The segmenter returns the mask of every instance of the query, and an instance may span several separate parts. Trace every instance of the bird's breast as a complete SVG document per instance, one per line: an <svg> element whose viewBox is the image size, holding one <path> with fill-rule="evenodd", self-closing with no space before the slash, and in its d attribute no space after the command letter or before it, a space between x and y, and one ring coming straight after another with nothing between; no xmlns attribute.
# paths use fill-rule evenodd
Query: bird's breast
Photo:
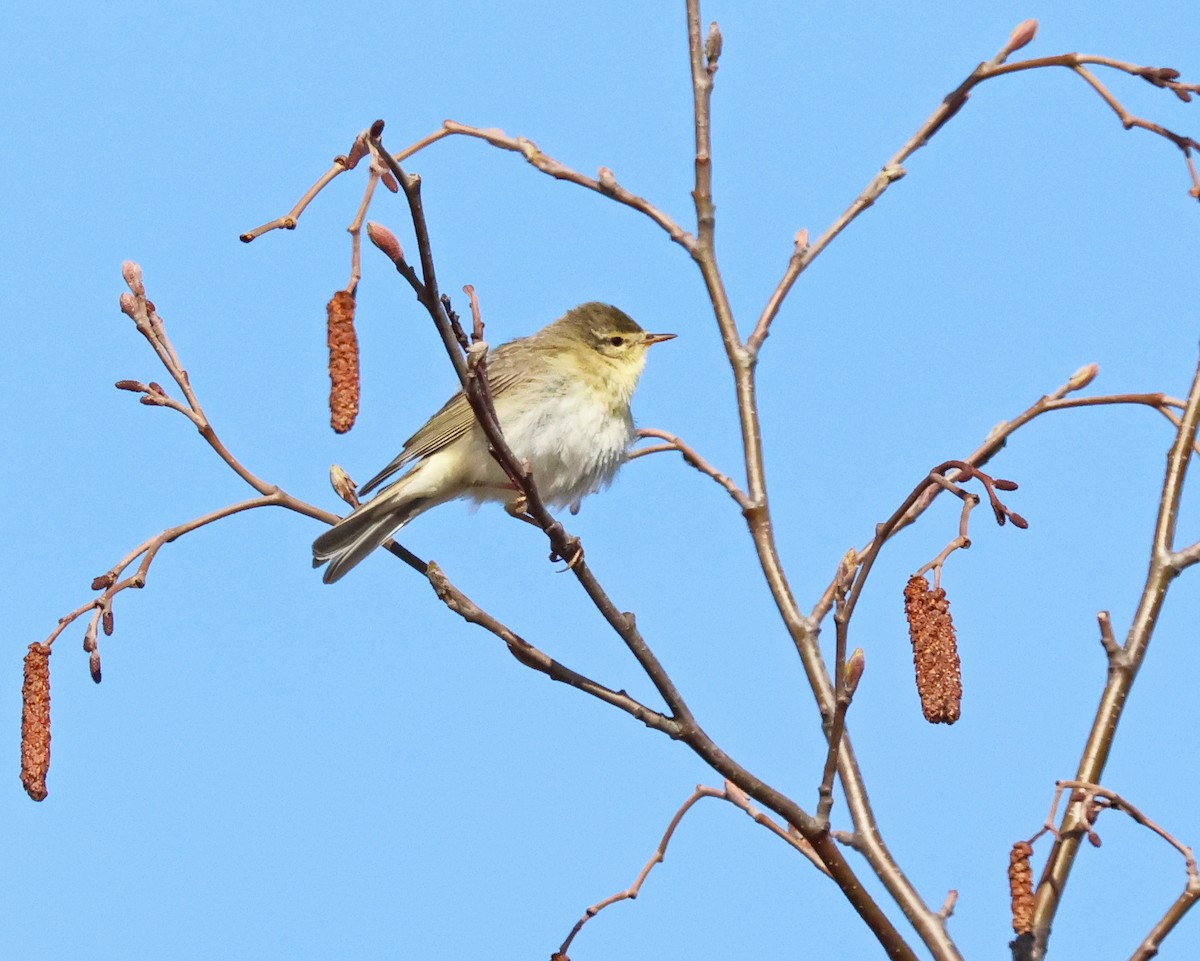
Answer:
<svg viewBox="0 0 1200 961"><path fill-rule="evenodd" d="M552 384L545 384L537 405L504 405L497 412L507 441L515 454L529 464L543 499L555 507L566 506L609 483L625 459L627 451L635 436L632 418L627 403L612 404L597 400L597 392L578 382L560 381Z"/></svg>

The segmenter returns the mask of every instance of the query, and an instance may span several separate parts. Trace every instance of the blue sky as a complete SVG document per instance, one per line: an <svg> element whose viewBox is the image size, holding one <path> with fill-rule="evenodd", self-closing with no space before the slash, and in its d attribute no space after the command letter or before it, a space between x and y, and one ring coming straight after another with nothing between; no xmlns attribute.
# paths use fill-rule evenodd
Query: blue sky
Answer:
<svg viewBox="0 0 1200 961"><path fill-rule="evenodd" d="M16 780L20 663L26 647L87 598L89 581L149 534L247 495L181 417L111 389L116 379L164 379L150 351L116 307L122 259L136 259L217 432L259 475L332 510L331 460L362 481L389 460L455 383L429 323L390 266L368 249L358 306L363 411L351 435L327 429L324 302L344 281L360 179L344 176L309 209L298 230L239 244L238 233L280 214L378 116L396 149L452 118L528 136L555 157L590 174L602 165L686 224L690 221L691 116L682 4L270 4L204 5L63 4L22 10L1 39L8 184L3 210L8 346L0 355L6 507L0 521L14 561L4 585L12 776L1 804L0 956L12 958L546 958L587 905L629 884L692 786L715 779L689 752L598 703L519 667L493 638L451 616L411 572L380 556L331 589L308 566L315 523L284 512L246 514L163 548L144 591L120 595L99 689L89 680L79 623L56 643L50 799L33 805ZM1196 207L1178 151L1140 130L1127 133L1085 85L1059 69L990 82L908 167L909 174L817 261L787 301L761 359L760 394L776 532L796 593L811 607L848 547L862 544L930 466L973 450L987 433L1092 360L1102 369L1093 391L1186 391L1196 362ZM1072 775L1106 673L1093 616L1107 608L1123 635L1144 575L1170 425L1146 409L1099 409L1050 415L1018 434L991 466L1022 485L1009 499L1030 530L977 523L945 574L964 659L964 717L950 729L921 720L901 606L904 580L956 534L958 508L942 503L883 552L851 633L868 665L848 722L887 843L929 902L961 892L950 929L966 958L1005 953L1008 847L1043 821L1055 779ZM735 309L747 330L781 273L796 229L823 230L952 88L1026 16L1042 20L1034 56L1076 49L1199 74L1200 14L1180 4L1046 1L1045 5L708 3L726 38L713 104L719 255ZM581 300L604 299L679 340L655 349L634 406L640 424L675 431L740 480L733 388L698 275L686 255L647 221L476 142L448 141L418 159L444 289L474 283L494 342L530 332ZM616 602L632 612L709 732L744 765L812 808L825 750L797 660L771 605L735 504L675 457L641 458L569 523ZM573 944L572 959L881 956L835 888L733 807L707 800L691 813L637 902L608 909ZM647 700L652 690L573 582L546 562L544 538L496 510L450 505L419 519L404 538L485 607L564 663ZM1121 728L1105 782L1187 843L1200 841L1192 728L1200 599L1194 570L1177 581ZM1127 956L1184 883L1179 856L1112 813L1073 874L1050 947L1061 957ZM1196 136L1200 110L1133 78L1104 77L1130 110ZM1187 918L1160 957L1194 957L1200 929ZM407 238L403 205L381 195L372 215ZM1180 538L1200 537L1193 497L1185 501Z"/></svg>

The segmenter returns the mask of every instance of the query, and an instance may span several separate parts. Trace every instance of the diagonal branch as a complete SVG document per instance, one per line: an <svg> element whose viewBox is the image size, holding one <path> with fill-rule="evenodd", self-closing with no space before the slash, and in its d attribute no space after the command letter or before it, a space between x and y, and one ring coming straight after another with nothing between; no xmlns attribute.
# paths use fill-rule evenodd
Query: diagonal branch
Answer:
<svg viewBox="0 0 1200 961"><path fill-rule="evenodd" d="M1147 80L1157 86L1170 90L1186 102L1193 93L1200 92L1200 85L1177 83L1178 72L1167 68L1153 68L1104 57L1071 53L1006 63L1007 55L1034 39L1037 21L1026 21L1017 27L1005 48L991 60L980 64L956 89L952 91L906 142L885 163L864 189L815 241L807 244L807 232L797 235L794 251L780 280L763 310L746 344L749 353L757 354L768 334L771 323L796 280L841 232L876 202L891 185L905 176L904 163L930 140L966 103L973 89L988 80L1015 73L1051 67L1067 67L1091 86L1115 113L1125 129L1139 128L1160 136L1178 148L1183 154L1192 184L1189 193L1200 200L1200 179L1191 155L1200 148L1195 138L1178 134L1158 124L1140 118L1127 111L1085 66L1089 64L1106 67Z"/></svg>
<svg viewBox="0 0 1200 961"><path fill-rule="evenodd" d="M1093 724L1082 753L1075 780L1095 784L1100 782L1130 690L1142 663L1170 585L1181 571L1172 547L1184 481L1195 447L1200 419L1200 367L1198 363L1174 442L1169 452L1158 513L1153 536L1149 569L1139 603L1124 643L1120 660L1110 658L1110 668ZM1068 806L1038 887L1033 930L1035 938L1035 960L1043 956L1049 933L1078 850L1081 804Z"/></svg>

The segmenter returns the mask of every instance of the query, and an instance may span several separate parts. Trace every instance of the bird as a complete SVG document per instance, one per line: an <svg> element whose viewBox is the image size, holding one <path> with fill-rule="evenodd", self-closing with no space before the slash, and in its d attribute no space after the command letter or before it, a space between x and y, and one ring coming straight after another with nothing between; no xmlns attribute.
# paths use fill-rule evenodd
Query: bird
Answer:
<svg viewBox="0 0 1200 961"><path fill-rule="evenodd" d="M647 332L622 310L602 302L579 304L534 334L508 342L487 353L487 379L502 434L518 460L528 465L543 501L550 507L577 507L582 498L609 485L623 463L636 436L630 405L651 345L675 338L675 334ZM379 491L313 542L313 568L324 566L323 582L335 583L418 514L457 498L502 502L511 512L520 513L520 494L489 451L489 444L461 388L405 443L400 453L358 491L363 495ZM399 478L379 489L382 484L406 468Z"/></svg>

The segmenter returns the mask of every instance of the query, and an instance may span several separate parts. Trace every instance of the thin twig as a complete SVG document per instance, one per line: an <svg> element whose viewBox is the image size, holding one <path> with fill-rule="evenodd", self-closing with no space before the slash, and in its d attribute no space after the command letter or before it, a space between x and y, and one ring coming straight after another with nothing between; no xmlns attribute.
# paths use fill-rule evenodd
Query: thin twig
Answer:
<svg viewBox="0 0 1200 961"><path fill-rule="evenodd" d="M754 808L745 794L731 782L727 781L723 789L699 785L675 812L652 855L629 886L589 906L565 938L554 957L565 957L571 944L587 922L606 908L621 901L636 899L652 870L664 861L669 844L682 819L697 802L704 798L714 798L727 801L745 812L753 819L793 846L812 861L821 871L826 870L803 839L792 835L774 821Z"/></svg>
<svg viewBox="0 0 1200 961"><path fill-rule="evenodd" d="M1178 427L1178 418L1173 415L1171 408L1183 409L1184 401L1158 393L1135 393L1076 398L1065 396L1068 392L1090 383L1090 379L1076 387L1071 384L1075 377L1054 391L1040 398L1013 419L998 424L988 435L982 445L962 460L974 467L983 466L998 452L1004 448L1008 440L1016 431L1041 415L1049 412L1097 406L1122 405L1145 406L1158 411ZM889 539L916 521L931 505L944 488L938 485L930 485L910 507L903 517L885 533L885 539ZM819 624L833 608L835 582L831 581L809 615L813 622ZM875 548L878 532L874 538L857 551L864 556ZM1200 454L1200 441L1194 446ZM952 473L949 478L956 479L959 475Z"/></svg>
<svg viewBox="0 0 1200 961"><path fill-rule="evenodd" d="M1070 807L1077 812L1084 812L1074 830L1077 839L1080 834L1094 833L1093 827L1096 816L1105 809L1112 809L1123 813L1167 842L1184 858L1186 877L1185 888L1155 923L1130 957L1130 961L1145 961L1156 956L1164 939L1200 898L1200 873L1191 847L1184 844L1121 796L1092 782L1077 780L1057 781L1050 813L1042 833L1047 829L1061 839L1061 832L1055 829L1054 822L1060 797L1067 788L1072 791Z"/></svg>
<svg viewBox="0 0 1200 961"><path fill-rule="evenodd" d="M1200 367L1198 363L1178 430L1169 454L1154 532L1149 569L1137 609L1122 648L1122 658L1114 663L1112 659L1096 715L1081 757L1075 780L1096 785L1101 780L1129 692L1143 660L1171 583L1181 571L1172 547L1184 481L1194 451L1200 419ZM1079 846L1079 835L1073 831L1078 822L1079 805L1068 807L1038 887L1033 929L1036 945L1035 960L1044 956L1046 942Z"/></svg>
<svg viewBox="0 0 1200 961"><path fill-rule="evenodd" d="M632 460L652 453L674 451L680 454L685 462L720 485L743 510L749 509L752 505L748 496L726 475L719 471L693 449L678 437L665 431L651 428L641 428L637 431L639 438L658 438L666 443L635 449L630 452L627 459Z"/></svg>
<svg viewBox="0 0 1200 961"><path fill-rule="evenodd" d="M1086 81L1115 113L1125 129L1140 128L1164 138L1182 151L1192 185L1188 193L1200 200L1200 180L1191 155L1200 145L1195 139L1177 134L1162 126L1132 115L1115 98L1083 65L1089 64L1102 66L1153 81L1165 68L1151 68L1109 58L1071 53L1007 63L995 58L978 66L937 108L895 154L882 167L863 190L814 242L801 244L798 234L794 251L780 280L770 296L746 345L750 353L757 354L781 305L797 279L843 230L876 202L891 185L905 176L904 163L918 150L927 145L932 137L965 105L973 89L988 80L1018 72L1053 67L1066 67ZM1154 84L1179 93L1196 93L1200 86L1166 80Z"/></svg>

